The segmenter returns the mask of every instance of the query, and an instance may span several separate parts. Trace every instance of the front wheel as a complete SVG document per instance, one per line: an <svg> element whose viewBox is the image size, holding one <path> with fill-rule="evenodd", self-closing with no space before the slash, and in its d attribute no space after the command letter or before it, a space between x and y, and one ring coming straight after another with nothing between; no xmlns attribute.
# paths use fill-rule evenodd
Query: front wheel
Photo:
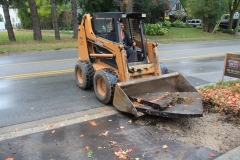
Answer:
<svg viewBox="0 0 240 160"><path fill-rule="evenodd" d="M119 81L118 78L117 74L112 69L108 68L106 68L96 71L94 77L93 81L94 89L96 95L99 100L100 101L105 104L112 103L113 98L115 89L115 84Z"/></svg>

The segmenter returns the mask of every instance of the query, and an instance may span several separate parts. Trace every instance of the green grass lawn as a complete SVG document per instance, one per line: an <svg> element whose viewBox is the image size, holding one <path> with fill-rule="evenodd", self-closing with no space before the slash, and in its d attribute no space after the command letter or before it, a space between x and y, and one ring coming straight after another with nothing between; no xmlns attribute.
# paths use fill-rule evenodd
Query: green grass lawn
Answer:
<svg viewBox="0 0 240 160"><path fill-rule="evenodd" d="M0 53L11 52L27 51L34 50L47 50L54 49L56 50L64 48L77 48L77 39L73 39L72 37L73 33L65 32L61 32L60 34L61 40L55 40L54 33L54 31L42 31L42 41L34 41L33 38L33 31L25 30L15 30L14 33L16 38L16 42L13 42L9 41L7 32L6 31L2 32L0 32Z"/></svg>
<svg viewBox="0 0 240 160"><path fill-rule="evenodd" d="M33 30L13 30L16 38L16 42L9 41L7 31L0 31L0 53L13 52L27 51L36 50L47 50L54 49L56 50L66 48L77 48L77 39L72 38L73 33L68 31L60 31L61 40L55 40L54 31L42 30L42 34L43 40L41 41L33 41ZM147 36L148 39L160 42L161 43L184 42L200 41L215 40L233 40L240 39L240 36L235 37L232 35L226 34L221 32L217 32L213 34L204 32L200 29L192 28L174 28L170 28L168 33L162 36Z"/></svg>
<svg viewBox="0 0 240 160"><path fill-rule="evenodd" d="M164 43L181 42L186 42L199 41L203 41L220 40L233 40L240 39L240 36L234 37L234 35L227 34L220 31L217 31L212 34L212 33L203 32L203 30L202 29L190 28L175 28L171 27L168 32L167 34L160 36L147 36L147 38L151 39L155 39L159 41L160 43Z"/></svg>

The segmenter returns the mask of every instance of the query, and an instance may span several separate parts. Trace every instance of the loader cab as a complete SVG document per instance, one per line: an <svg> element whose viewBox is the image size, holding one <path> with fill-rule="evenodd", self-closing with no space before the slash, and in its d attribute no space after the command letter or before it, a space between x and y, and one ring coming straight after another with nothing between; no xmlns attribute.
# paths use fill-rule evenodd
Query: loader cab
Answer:
<svg viewBox="0 0 240 160"><path fill-rule="evenodd" d="M106 39L112 42L113 43L118 43L123 44L121 37L120 31L121 29L120 24L120 20L124 23L125 27L124 28L125 32L129 35L130 39L136 42L136 47L132 47L132 49L136 51L136 56L135 61L128 65L134 65L143 63L147 63L147 56L143 31L143 21L146 17L146 14L142 13L137 13L111 12L102 12L100 13L95 13L92 18L92 25L94 34L99 37ZM99 46L95 46L95 50L97 50L101 52L102 48L99 48ZM109 52L104 49L104 53ZM126 46L124 47L128 47L130 46Z"/></svg>

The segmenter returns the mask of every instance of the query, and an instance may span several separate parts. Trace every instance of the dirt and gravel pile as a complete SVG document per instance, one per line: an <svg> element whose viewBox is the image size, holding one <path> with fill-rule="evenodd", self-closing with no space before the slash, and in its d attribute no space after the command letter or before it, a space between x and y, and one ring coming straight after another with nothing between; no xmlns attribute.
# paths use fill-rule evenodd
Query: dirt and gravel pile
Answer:
<svg viewBox="0 0 240 160"><path fill-rule="evenodd" d="M144 125L148 124L149 125L154 125L163 132L170 132L174 135L171 140L175 140L187 143L191 143L201 145L208 148L219 152L224 153L236 147L240 146L240 120L237 118L233 120L228 118L228 116L214 113L204 113L203 117L197 118L179 118L175 119L167 118L163 118L148 116L141 117L137 119L136 123Z"/></svg>

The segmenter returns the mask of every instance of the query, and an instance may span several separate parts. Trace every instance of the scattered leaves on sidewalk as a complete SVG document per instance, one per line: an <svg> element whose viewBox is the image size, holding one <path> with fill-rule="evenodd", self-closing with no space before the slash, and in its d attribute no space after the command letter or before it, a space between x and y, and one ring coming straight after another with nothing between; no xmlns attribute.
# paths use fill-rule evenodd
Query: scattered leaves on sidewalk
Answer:
<svg viewBox="0 0 240 160"><path fill-rule="evenodd" d="M134 151L132 149L122 150L120 147L119 150L115 152L114 153L115 156L123 160L128 159L126 158L130 159L132 158L129 158L128 153L130 153Z"/></svg>
<svg viewBox="0 0 240 160"><path fill-rule="evenodd" d="M120 129L124 129L124 126L120 126Z"/></svg>
<svg viewBox="0 0 240 160"><path fill-rule="evenodd" d="M6 160L14 160L14 158L10 157L6 158L4 159Z"/></svg>
<svg viewBox="0 0 240 160"><path fill-rule="evenodd" d="M107 120L111 122L113 121L111 120Z"/></svg>
<svg viewBox="0 0 240 160"><path fill-rule="evenodd" d="M85 98L85 96L82 96L82 98Z"/></svg>
<svg viewBox="0 0 240 160"><path fill-rule="evenodd" d="M132 120L129 120L128 123L132 123Z"/></svg>
<svg viewBox="0 0 240 160"><path fill-rule="evenodd" d="M52 130L52 134L55 133L55 130Z"/></svg>
<svg viewBox="0 0 240 160"><path fill-rule="evenodd" d="M92 126L96 126L97 124L93 121L89 121Z"/></svg>
<svg viewBox="0 0 240 160"><path fill-rule="evenodd" d="M106 131L101 134L103 136L108 136L109 131Z"/></svg>
<svg viewBox="0 0 240 160"><path fill-rule="evenodd" d="M103 148L100 146L99 145L98 150L101 150Z"/></svg>

